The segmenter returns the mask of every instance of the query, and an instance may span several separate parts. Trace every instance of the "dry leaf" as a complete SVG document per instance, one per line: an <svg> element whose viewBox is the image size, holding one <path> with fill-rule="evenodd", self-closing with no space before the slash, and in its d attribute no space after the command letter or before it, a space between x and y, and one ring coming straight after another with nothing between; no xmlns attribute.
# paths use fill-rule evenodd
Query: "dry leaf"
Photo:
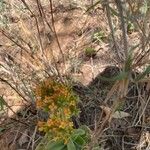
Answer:
<svg viewBox="0 0 150 150"><path fill-rule="evenodd" d="M130 114L123 111L115 111L112 116L109 117L112 118L121 119L122 118L132 116ZM109 116L112 112L111 108L104 106L100 106L101 109L105 112L106 116Z"/></svg>
<svg viewBox="0 0 150 150"><path fill-rule="evenodd" d="M111 108L104 106L100 106L100 107L104 112L106 115L107 116L109 116L111 113Z"/></svg>
<svg viewBox="0 0 150 150"><path fill-rule="evenodd" d="M112 116L112 118L120 119L123 118L131 116L130 114L123 111L116 111Z"/></svg>

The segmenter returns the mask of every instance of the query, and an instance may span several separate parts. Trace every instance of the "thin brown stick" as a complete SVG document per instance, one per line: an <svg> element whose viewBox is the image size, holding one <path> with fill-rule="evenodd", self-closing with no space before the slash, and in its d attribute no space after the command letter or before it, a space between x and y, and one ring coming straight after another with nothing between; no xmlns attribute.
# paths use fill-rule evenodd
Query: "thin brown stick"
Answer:
<svg viewBox="0 0 150 150"><path fill-rule="evenodd" d="M121 26L123 38L124 46L124 52L127 60L128 56L128 48L127 33L126 24L124 18L123 10L123 6L121 5L123 5L121 0L115 0L117 8L118 9L121 22Z"/></svg>
<svg viewBox="0 0 150 150"><path fill-rule="evenodd" d="M11 107L10 105L9 107L9 105L5 100L3 97L4 96L1 96L3 100L5 106L12 111L14 115L16 115L16 111L15 113L14 111Z"/></svg>
<svg viewBox="0 0 150 150"><path fill-rule="evenodd" d="M38 5L41 17L43 17L43 18L45 21L51 32L52 31L53 33L53 30L50 24L47 19L46 14L44 12L43 8L41 4L41 1L39 0L35 0L37 1L37 5Z"/></svg>
<svg viewBox="0 0 150 150"><path fill-rule="evenodd" d="M23 122L19 120L14 118L9 118L14 121L22 124L29 127L31 126L25 122Z"/></svg>
<svg viewBox="0 0 150 150"><path fill-rule="evenodd" d="M11 87L11 89L12 89L22 98L27 102L29 103L29 99L28 101L20 92L16 90L16 88L11 85L7 80L3 79L0 77L0 81L5 83Z"/></svg>
<svg viewBox="0 0 150 150"><path fill-rule="evenodd" d="M109 4L109 0L105 0L107 1L104 3L104 5L106 8L106 13L108 21L109 26L111 33L112 41L113 39L114 48L119 59L119 61L122 61L119 55L119 50L118 45L116 41L114 30L112 21L111 16Z"/></svg>
<svg viewBox="0 0 150 150"><path fill-rule="evenodd" d="M60 52L62 56L63 62L65 65L65 57L62 49L58 38L55 26L55 22L53 12L53 4L52 0L49 0L50 5L51 15L52 25L55 37L59 48Z"/></svg>
<svg viewBox="0 0 150 150"><path fill-rule="evenodd" d="M29 54L28 50L20 44L17 42L12 38L3 30L1 28L0 32L8 39L13 43L16 45Z"/></svg>
<svg viewBox="0 0 150 150"><path fill-rule="evenodd" d="M41 37L40 34L40 30L38 20L36 16L32 11L28 5L25 0L21 0L22 2L32 15L34 18L36 23L36 27L38 32L39 43L40 41L41 53L43 57L44 54L44 50Z"/></svg>

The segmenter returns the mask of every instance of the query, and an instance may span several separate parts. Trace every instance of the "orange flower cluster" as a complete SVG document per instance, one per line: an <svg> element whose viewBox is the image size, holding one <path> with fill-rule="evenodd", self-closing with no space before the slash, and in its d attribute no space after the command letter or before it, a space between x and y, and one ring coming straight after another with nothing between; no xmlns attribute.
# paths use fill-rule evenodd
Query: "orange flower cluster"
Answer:
<svg viewBox="0 0 150 150"><path fill-rule="evenodd" d="M73 131L73 124L71 120L71 118L73 115L77 115L79 111L78 111L77 107L78 99L73 93L71 89L67 86L54 81L55 80L48 79L44 81L36 88L36 89L35 93L37 97L36 105L38 109L39 108L42 109L49 113L49 120L48 118L47 122L39 122L38 124L40 132L41 131L43 131L47 133L51 133L51 136L52 134L54 140L64 140L64 141L66 144L69 138L69 137Z"/></svg>

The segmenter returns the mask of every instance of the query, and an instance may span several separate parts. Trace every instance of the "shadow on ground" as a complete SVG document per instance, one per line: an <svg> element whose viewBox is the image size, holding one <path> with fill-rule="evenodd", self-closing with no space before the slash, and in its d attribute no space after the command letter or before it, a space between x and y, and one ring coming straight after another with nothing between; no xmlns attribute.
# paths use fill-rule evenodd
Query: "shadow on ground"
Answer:
<svg viewBox="0 0 150 150"><path fill-rule="evenodd" d="M111 123L107 126L102 138L104 142L100 143L103 145L104 143L104 149L116 150L120 150L125 149L125 150L134 149L137 145L138 144L143 132L147 131L150 132L149 123L144 125L143 127L142 120L139 119L140 114L141 104L138 100L139 92L137 88L137 85L134 84L130 84L128 94L126 98L125 102L122 107L121 110L130 114L130 116L125 118L117 119L113 118ZM96 77L88 86L84 86L81 84L75 84L73 88L75 92L79 95L81 101L80 106L81 110L80 117L77 122L81 125L81 124L85 124L91 128L93 130L95 129L96 123L99 119L101 115L102 110L101 110L100 106L105 106L104 101L108 92L109 92L114 83L115 82L105 81L100 77L104 77L111 78L115 76L119 73L119 68L118 68L114 66L108 66L105 70ZM145 85L138 85L138 87L140 90L140 94L143 95L145 91L144 86ZM113 98L108 101L108 106L112 106L114 100ZM148 116L150 115L149 112L145 112L147 117ZM148 97L148 92L147 95Z"/></svg>

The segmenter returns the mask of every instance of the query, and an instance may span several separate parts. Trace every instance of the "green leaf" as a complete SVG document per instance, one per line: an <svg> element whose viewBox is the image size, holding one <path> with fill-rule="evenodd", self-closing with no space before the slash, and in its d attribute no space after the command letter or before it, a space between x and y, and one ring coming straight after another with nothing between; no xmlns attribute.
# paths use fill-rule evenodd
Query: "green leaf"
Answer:
<svg viewBox="0 0 150 150"><path fill-rule="evenodd" d="M148 10L148 6L146 0L145 0L143 6L139 9L141 13L141 14L145 15L146 14Z"/></svg>
<svg viewBox="0 0 150 150"><path fill-rule="evenodd" d="M83 126L80 126L80 129L84 130L86 134L84 135L82 135L82 137L86 143L91 139L91 131L89 127L85 125L81 125Z"/></svg>
<svg viewBox="0 0 150 150"><path fill-rule="evenodd" d="M80 127L80 128L75 130L75 131L72 135L71 137L74 142L75 143L78 148L79 146L79 149L82 147L89 141L90 137L90 129L85 125L81 126Z"/></svg>
<svg viewBox="0 0 150 150"><path fill-rule="evenodd" d="M105 33L102 31L98 31L94 33L93 38L95 40L99 41L99 42L103 41L106 37Z"/></svg>
<svg viewBox="0 0 150 150"><path fill-rule="evenodd" d="M72 140L79 146L80 145L81 146L85 145L86 141L80 136L79 136L74 139Z"/></svg>
<svg viewBox="0 0 150 150"><path fill-rule="evenodd" d="M149 65L144 72L137 76L137 79L136 77L135 82L137 82L142 79L148 74L150 73L150 65Z"/></svg>
<svg viewBox="0 0 150 150"><path fill-rule="evenodd" d="M4 131L6 129L1 127L0 128L0 133Z"/></svg>
<svg viewBox="0 0 150 150"><path fill-rule="evenodd" d="M50 141L46 146L45 150L64 150L66 146L63 142L61 142L55 141L57 142Z"/></svg>
<svg viewBox="0 0 150 150"><path fill-rule="evenodd" d="M75 129L73 135L85 135L86 134L84 130L79 128L80 129Z"/></svg>
<svg viewBox="0 0 150 150"><path fill-rule="evenodd" d="M81 125L80 128L81 129L85 131L86 133L90 134L91 131L89 127L85 125Z"/></svg>
<svg viewBox="0 0 150 150"><path fill-rule="evenodd" d="M90 47L89 47L85 49L85 55L88 56L92 57L92 56L96 55L96 53L95 49L94 49Z"/></svg>
<svg viewBox="0 0 150 150"><path fill-rule="evenodd" d="M127 58L125 62L125 69L124 67L125 72L129 72L128 73L131 71L132 61L133 63L132 54L130 53Z"/></svg>
<svg viewBox="0 0 150 150"><path fill-rule="evenodd" d="M4 105L5 107L6 103L2 96L0 96L0 111L4 110Z"/></svg>
<svg viewBox="0 0 150 150"><path fill-rule="evenodd" d="M127 30L129 34L130 33L133 32L135 28L134 24L130 21L129 22L127 26Z"/></svg>
<svg viewBox="0 0 150 150"><path fill-rule="evenodd" d="M67 145L67 150L76 150L76 147L73 141L70 139L68 144Z"/></svg>

